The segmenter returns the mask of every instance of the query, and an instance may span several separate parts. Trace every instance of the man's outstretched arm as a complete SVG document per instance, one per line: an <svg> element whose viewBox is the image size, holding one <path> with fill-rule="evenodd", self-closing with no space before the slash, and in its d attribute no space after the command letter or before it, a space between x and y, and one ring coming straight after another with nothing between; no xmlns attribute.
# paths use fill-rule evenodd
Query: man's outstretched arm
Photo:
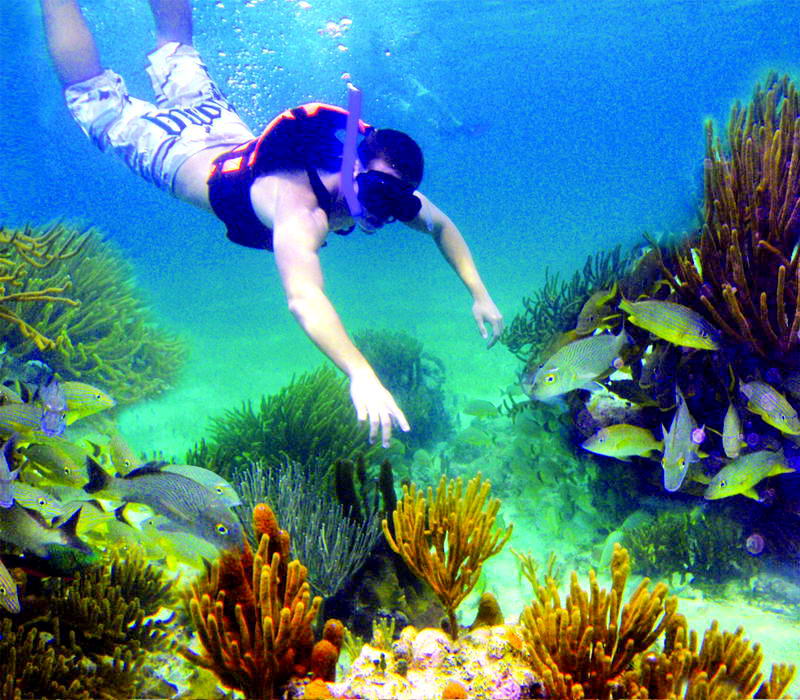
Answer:
<svg viewBox="0 0 800 700"><path fill-rule="evenodd" d="M494 345L503 331L504 324L502 315L494 303L479 274L468 246L455 224L439 209L420 193L416 193L422 201L423 205L419 216L408 225L432 236L443 256L456 272L470 293L473 299L472 312L482 338L488 339L488 347ZM491 329L491 339L486 328L487 323Z"/></svg>
<svg viewBox="0 0 800 700"><path fill-rule="evenodd" d="M87 80L103 72L95 42L76 0L41 0L47 43L58 77L64 87Z"/></svg>
<svg viewBox="0 0 800 700"><path fill-rule="evenodd" d="M371 366L349 338L336 311L324 292L323 277L317 250L325 235L314 233L326 230L320 222L315 221L311 212L302 210L275 225L273 241L275 258L290 310L307 335L350 379L350 393L359 421L369 421L370 442L374 442L380 429L383 447L389 447L393 425L405 431L410 429L408 422L389 391L383 386Z"/></svg>

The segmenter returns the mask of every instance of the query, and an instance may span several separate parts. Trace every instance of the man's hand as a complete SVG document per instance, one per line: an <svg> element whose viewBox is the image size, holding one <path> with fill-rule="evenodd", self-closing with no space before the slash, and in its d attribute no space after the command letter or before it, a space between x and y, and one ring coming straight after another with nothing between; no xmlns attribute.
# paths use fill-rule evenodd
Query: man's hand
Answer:
<svg viewBox="0 0 800 700"><path fill-rule="evenodd" d="M484 339L488 339L489 335L485 324L490 324L492 331L492 337L488 341L487 348L491 348L496 343L504 329L504 324L502 315L491 299L487 297L476 299L472 306L472 312L478 326L479 332Z"/></svg>
<svg viewBox="0 0 800 700"><path fill-rule="evenodd" d="M373 372L369 371L353 375L350 380L350 393L359 421L369 420L369 439L371 444L375 442L380 427L382 438L382 447L388 448L391 440L392 426L395 425L404 431L409 431L410 427L402 411L397 405L391 394L381 383Z"/></svg>

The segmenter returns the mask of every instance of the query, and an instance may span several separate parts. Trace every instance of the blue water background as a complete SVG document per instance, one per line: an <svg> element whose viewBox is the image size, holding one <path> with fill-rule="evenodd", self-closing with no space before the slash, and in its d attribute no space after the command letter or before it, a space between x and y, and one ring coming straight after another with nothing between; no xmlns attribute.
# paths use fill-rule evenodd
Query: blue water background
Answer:
<svg viewBox="0 0 800 700"><path fill-rule="evenodd" d="M428 157L422 190L454 219L468 240L486 282L509 321L521 307L521 298L540 286L546 268L568 276L594 251L639 242L643 232L682 231L697 210L704 145L703 120L725 121L734 100L746 98L770 68L798 76L800 4L777 2L616 2L429 0L312 0L308 8L289 0L195 2L196 43L218 83L256 131L281 109L312 99L345 104L345 73L365 91L365 119L413 133ZM196 351L212 357L224 377L240 379L228 397L222 390L209 398L209 414L247 392L255 397L283 386L291 372L317 365L321 358L287 314L271 256L228 244L216 219L177 201L132 176L120 163L93 148L69 119L45 50L38 3L27 0L2 0L0 87L0 222L13 225L61 220L97 226L120 245L135 265L140 284L164 323L197 339ZM481 353L465 292L428 240L395 224L372 237L335 238L322 254L328 289L348 328L397 327L419 334L435 353L439 339L463 338L463 354ZM152 23L145 0L93 0L86 8L104 63L125 76L132 94L150 98L143 56L153 45ZM325 33L326 23L349 18L353 23L341 38ZM497 347L494 357L507 368L506 350ZM505 369L496 386L505 386L512 377Z"/></svg>

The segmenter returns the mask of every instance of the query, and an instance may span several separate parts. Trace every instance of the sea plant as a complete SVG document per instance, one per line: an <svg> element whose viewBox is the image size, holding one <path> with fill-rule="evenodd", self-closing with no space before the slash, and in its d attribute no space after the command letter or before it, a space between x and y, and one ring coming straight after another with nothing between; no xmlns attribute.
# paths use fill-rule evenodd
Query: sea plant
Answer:
<svg viewBox="0 0 800 700"><path fill-rule="evenodd" d="M651 577L667 578L674 574L693 577L696 584L717 585L733 579L749 578L757 573L759 568L758 561L745 551L742 526L726 514L717 512L706 513L684 510L660 512L653 520L626 531L622 543L630 553L634 572Z"/></svg>
<svg viewBox="0 0 800 700"><path fill-rule="evenodd" d="M296 559L290 561L290 535L280 528L272 510L266 504L259 504L253 511L253 529L259 536L259 546L254 554L246 542L243 548L224 551L184 593L184 599L202 648L200 655L187 647L182 650L183 655L195 664L213 671L225 687L238 690L252 700L266 700L279 696L283 688L292 678L309 674L324 681L332 680L344 633L341 623L332 619L326 623L320 640L316 642L313 628L322 600L319 596L312 599L306 568Z"/></svg>
<svg viewBox="0 0 800 700"><path fill-rule="evenodd" d="M339 458L354 458L362 452L368 456L381 448L368 445L368 428L357 421L350 401L345 379L338 376L332 367L324 366L295 378L276 394L262 397L257 410L250 400L211 421L209 441L198 444L186 455L187 463L205 466L228 478L232 477L235 471L256 462L265 469L279 467L288 461L326 472Z"/></svg>
<svg viewBox="0 0 800 700"><path fill-rule="evenodd" d="M120 698L139 697L148 692L150 680L144 671L150 654L170 648L174 626L172 617L158 618L150 617L173 601L171 583L139 553L116 551L108 554L104 564L75 573L72 579L48 578L39 590L26 591L21 613L12 618L5 615L0 630L0 667L4 676L0 698Z"/></svg>
<svg viewBox="0 0 800 700"><path fill-rule="evenodd" d="M771 73L763 86L757 83L750 105L734 104L727 127L727 143L723 144L715 135L712 121L706 123L706 155L704 173L704 222L701 232L679 247L670 279L680 300L705 314L722 332L757 355L783 365L795 364L800 340L800 291L797 246L800 224L800 98L790 77Z"/></svg>
<svg viewBox="0 0 800 700"><path fill-rule="evenodd" d="M392 530L386 518L381 522L384 535L391 549L400 556L417 577L429 584L439 599L447 614L450 634L457 639L459 630L455 610L472 590L479 579L483 563L501 550L511 536L513 525L501 530L494 526L501 503L496 499L487 500L492 485L479 474L469 481L465 492L461 477L448 481L443 475L435 492L429 487L426 496L412 484L403 486L403 495L392 515Z"/></svg>

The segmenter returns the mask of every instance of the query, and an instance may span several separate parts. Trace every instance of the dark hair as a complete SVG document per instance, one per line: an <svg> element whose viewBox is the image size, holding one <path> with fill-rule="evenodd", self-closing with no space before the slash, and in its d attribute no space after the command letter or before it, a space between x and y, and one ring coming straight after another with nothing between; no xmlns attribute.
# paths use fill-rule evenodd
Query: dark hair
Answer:
<svg viewBox="0 0 800 700"><path fill-rule="evenodd" d="M358 147L358 155L362 164L366 166L374 159L383 159L400 174L401 179L412 184L415 188L419 186L423 176L424 162L422 151L417 143L408 135L400 131L389 129L371 129L367 134Z"/></svg>

